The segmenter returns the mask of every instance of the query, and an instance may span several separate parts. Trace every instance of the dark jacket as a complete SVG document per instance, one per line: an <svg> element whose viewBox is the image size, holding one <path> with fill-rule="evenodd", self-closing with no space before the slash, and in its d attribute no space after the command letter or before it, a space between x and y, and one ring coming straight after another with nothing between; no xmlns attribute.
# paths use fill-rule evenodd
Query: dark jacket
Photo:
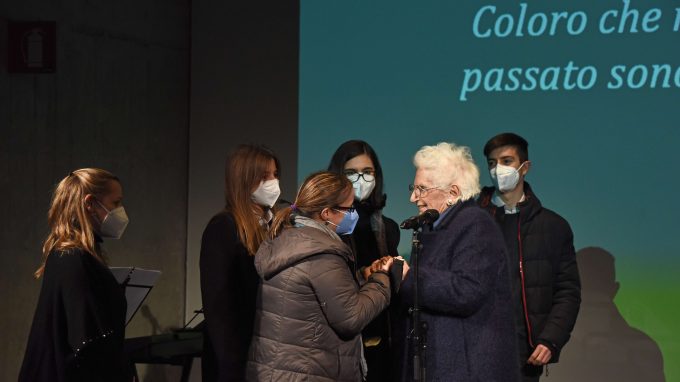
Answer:
<svg viewBox="0 0 680 382"><path fill-rule="evenodd" d="M524 185L525 200L517 205L519 212L518 234L520 239L518 243L519 257L524 276L516 278L525 297L522 302L524 315L527 343L520 343L520 353L529 354L537 344L542 344L550 348L552 355L550 362L557 362L562 348L568 340L575 323L580 304L580 283L573 242L573 234L567 221L553 211L543 207L527 182ZM503 224L505 212L504 207L496 207L491 201L494 191L493 187L485 187L478 199L479 205L493 215L499 224ZM510 271L521 275L519 266L511 263Z"/></svg>
<svg viewBox="0 0 680 382"><path fill-rule="evenodd" d="M67 382L132 381L131 366L125 361L123 346L126 310L126 301L123 288L117 282L108 267L88 253L78 248L65 251L52 251L47 259L41 290L23 362L18 380L30 382L51 381Z"/></svg>
<svg viewBox="0 0 680 382"><path fill-rule="evenodd" d="M355 255L357 268L369 266L376 260L387 255L394 256L398 256L398 247L400 239L400 231L397 223L393 220L380 214L380 218L382 226L385 254L382 254L378 242L378 233L374 227L376 223L373 215L376 211L362 204L356 205L359 218L352 235L342 236L343 240L351 245Z"/></svg>
<svg viewBox="0 0 680 382"><path fill-rule="evenodd" d="M357 268L368 267L376 260L384 256L397 256L400 237L399 227L395 221L382 215L381 213L364 202L356 204L359 215L359 220L352 235L342 236L343 240L351 246L355 255ZM364 350L368 368L367 382L387 381L393 381L391 362L393 356L390 341L390 322L389 309L386 309L370 323L366 327L362 332L364 343L370 344ZM382 246L378 242L382 240Z"/></svg>
<svg viewBox="0 0 680 382"><path fill-rule="evenodd" d="M236 226L232 215L227 212L222 212L213 217L203 232L200 257L200 276L202 300L205 319L204 348L202 363L202 381L244 381L245 371L248 347L252 333L257 287L259 279L254 267L253 258L239 240Z"/></svg>
<svg viewBox="0 0 680 382"><path fill-rule="evenodd" d="M518 372L516 365L517 354L512 317L511 303L504 242L498 227L486 213L470 201L458 203L446 210L433 230L424 229L420 236L422 247L419 259L419 299L421 310L421 318L427 325L425 359L427 381L446 381L517 382ZM410 316L407 309L412 305L414 294L414 279L412 268L401 287L400 299L401 305L400 335L395 334L394 339L401 341L401 356L397 366L401 368L401 381L411 381L413 376L412 345L405 340L410 328Z"/></svg>
<svg viewBox="0 0 680 382"><path fill-rule="evenodd" d="M354 277L353 258L349 248L332 231L308 226L285 229L275 240L264 241L256 255L256 267L263 280L258 293L255 327L249 355L247 379L253 381L361 381L361 343L359 335L364 326L386 307L390 300L389 279L385 273L374 273L364 285L359 287Z"/></svg>

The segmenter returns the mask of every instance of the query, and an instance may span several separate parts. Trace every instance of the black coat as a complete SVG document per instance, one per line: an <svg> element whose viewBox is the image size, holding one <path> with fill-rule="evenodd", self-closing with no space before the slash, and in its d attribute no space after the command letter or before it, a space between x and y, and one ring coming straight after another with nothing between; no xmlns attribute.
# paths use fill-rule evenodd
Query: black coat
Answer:
<svg viewBox="0 0 680 382"><path fill-rule="evenodd" d="M382 257L378 243L379 237L384 241L384 247L386 251L386 255L397 256L400 237L399 227L395 221L385 216L380 216L384 238L374 229L375 210L364 203L358 203L357 208L359 219L352 235L342 236L343 240L351 246L355 255L357 268L368 267L376 260ZM391 362L393 356L390 344L390 318L387 308L362 331L363 341L368 341L372 346L366 348L365 353L368 369L367 382L393 381ZM379 338L379 342L375 341Z"/></svg>
<svg viewBox="0 0 680 382"><path fill-rule="evenodd" d="M537 344L542 344L550 348L552 355L550 362L557 362L562 348L569 338L577 317L581 300L580 293L580 282L573 243L573 234L567 221L553 211L543 207L527 182L524 185L525 200L517 205L519 209L519 252L524 272L524 282L520 287L525 293L526 298L522 303L525 314L525 325L527 333L521 337L530 340L525 343L520 343L520 353L527 356ZM490 202L495 188L485 187L478 200L479 205L491 213L499 224L503 224L505 212L504 207L497 207ZM519 267L511 263L510 272L519 273ZM517 278L521 284L521 277Z"/></svg>
<svg viewBox="0 0 680 382"><path fill-rule="evenodd" d="M373 229L371 223L372 215L375 211L359 203L357 207L359 219L351 236L342 236L343 241L347 242L352 248L354 252L356 260L356 266L359 268L372 265L372 262L382 257L377 241L376 233ZM400 232L397 223L393 220L385 216L381 216L385 234L385 246L387 251L387 255L394 256L398 256L398 247L400 239Z"/></svg>
<svg viewBox="0 0 680 382"><path fill-rule="evenodd" d="M247 353L253 329L257 286L259 278L254 267L254 257L250 256L239 239L234 219L230 213L222 212L213 217L203 232L200 257L200 276L202 300L205 319L204 348L202 363L202 381L243 381L245 377L245 370L247 359Z"/></svg>
<svg viewBox="0 0 680 382"><path fill-rule="evenodd" d="M472 201L459 202L445 211L436 227L419 234L422 248L419 258L419 299L421 310L421 320L427 323L425 359L427 381L447 381L512 382L517 381L518 371L516 367L517 351L512 320L512 310L504 242L501 233L493 220ZM412 345L405 340L411 325L407 307L411 307L414 295L414 273L412 268L401 286L400 300L402 308L395 341L400 341L401 356L396 366L401 369L400 381L411 381L413 376Z"/></svg>
<svg viewBox="0 0 680 382"><path fill-rule="evenodd" d="M71 249L67 251L52 251L47 258L41 291L18 381L36 382L45 381L73 382L128 381L132 380L131 369L125 360L123 348L126 310L126 301L123 288L117 282L108 267L87 252L79 249Z"/></svg>

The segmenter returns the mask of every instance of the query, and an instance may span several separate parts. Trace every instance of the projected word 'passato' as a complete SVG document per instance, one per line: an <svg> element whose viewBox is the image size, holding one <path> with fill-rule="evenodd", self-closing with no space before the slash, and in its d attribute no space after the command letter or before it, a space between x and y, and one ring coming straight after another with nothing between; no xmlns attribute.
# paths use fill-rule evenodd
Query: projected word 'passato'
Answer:
<svg viewBox="0 0 680 382"><path fill-rule="evenodd" d="M504 92L543 90L571 90L575 89L584 90L592 89L597 80L597 69L592 66L577 67L572 60L565 67L553 66L542 68L538 67L492 68L487 71L483 71L477 68L473 69L464 69L464 77L459 96L459 101L467 101L468 94L481 89L488 92Z"/></svg>

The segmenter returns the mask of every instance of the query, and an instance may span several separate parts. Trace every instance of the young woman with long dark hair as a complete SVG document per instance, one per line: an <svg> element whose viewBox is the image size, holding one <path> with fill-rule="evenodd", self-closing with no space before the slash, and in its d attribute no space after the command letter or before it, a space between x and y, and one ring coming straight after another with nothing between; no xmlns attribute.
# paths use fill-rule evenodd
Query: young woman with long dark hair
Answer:
<svg viewBox="0 0 680 382"><path fill-rule="evenodd" d="M332 172L345 175L352 183L354 194L354 203L359 215L359 220L352 234L345 239L355 253L357 265L364 275L368 274L371 264L376 260L385 256L398 256L397 249L400 237L399 227L395 221L383 215L382 211L386 203L386 196L383 191L383 171L376 152L367 142L359 140L350 140L340 145L333 155L328 168ZM362 334L365 347L365 354L368 365L368 381L391 381L390 320L386 310L365 328Z"/></svg>
<svg viewBox="0 0 680 382"><path fill-rule="evenodd" d="M267 235L269 224L273 216L271 209L278 198L280 193L278 178L280 169L279 161L272 151L262 146L250 145L241 145L232 152L227 159L225 173L225 208L211 219L203 233L200 257L201 290L205 320L205 334L202 364L202 376L204 381L244 381L247 352L252 334L257 286L259 278L253 265L253 256Z"/></svg>

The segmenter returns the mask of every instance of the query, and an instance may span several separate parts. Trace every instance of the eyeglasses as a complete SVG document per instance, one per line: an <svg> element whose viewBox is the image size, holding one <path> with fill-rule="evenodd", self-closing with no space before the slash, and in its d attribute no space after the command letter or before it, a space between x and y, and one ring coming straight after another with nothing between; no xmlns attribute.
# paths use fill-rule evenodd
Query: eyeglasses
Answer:
<svg viewBox="0 0 680 382"><path fill-rule="evenodd" d="M339 211L348 213L352 213L355 211L355 207L353 206L348 207L338 206L333 207L333 208Z"/></svg>
<svg viewBox="0 0 680 382"><path fill-rule="evenodd" d="M358 172L351 170L346 170L348 171L344 171L344 175L353 183L358 181L361 176L366 182L373 182L375 179L375 171L373 170L365 170L362 172Z"/></svg>
<svg viewBox="0 0 680 382"><path fill-rule="evenodd" d="M424 186L420 185L409 184L409 190L411 193L415 193L416 198L417 197L424 197L428 194L430 190L437 189L441 189L438 187L430 187L428 188Z"/></svg>

